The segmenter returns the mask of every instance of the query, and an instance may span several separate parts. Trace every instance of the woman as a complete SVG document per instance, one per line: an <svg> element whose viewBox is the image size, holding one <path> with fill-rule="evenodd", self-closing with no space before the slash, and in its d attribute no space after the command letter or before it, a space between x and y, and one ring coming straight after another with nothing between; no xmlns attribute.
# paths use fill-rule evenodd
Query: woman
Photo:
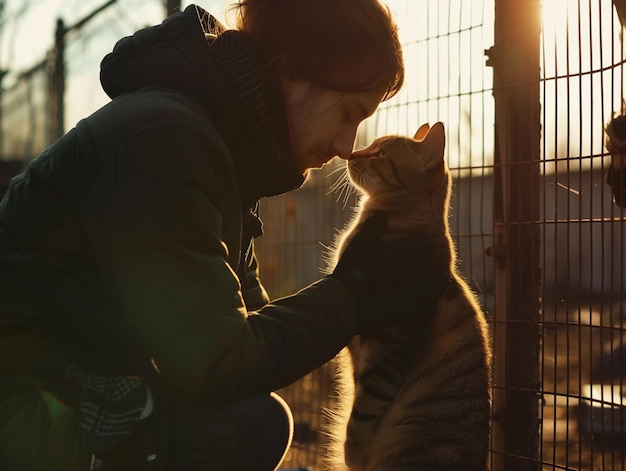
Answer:
<svg viewBox="0 0 626 471"><path fill-rule="evenodd" d="M159 469L274 470L290 443L291 421L288 407L271 392L294 381L331 359L356 334L402 318L419 293L411 283L411 248L418 242L413 236L385 245L379 239L383 221L371 221L345 254L334 273L294 295L271 303L259 280L252 240L262 232L256 213L257 200L301 187L310 168L319 167L335 156L350 158L358 124L403 85L403 65L396 29L387 10L374 0L242 0L238 6L238 30L227 30L196 5L119 42L101 64L101 84L113 101L82 121L35 160L11 185L0 209L0 470Z"/></svg>

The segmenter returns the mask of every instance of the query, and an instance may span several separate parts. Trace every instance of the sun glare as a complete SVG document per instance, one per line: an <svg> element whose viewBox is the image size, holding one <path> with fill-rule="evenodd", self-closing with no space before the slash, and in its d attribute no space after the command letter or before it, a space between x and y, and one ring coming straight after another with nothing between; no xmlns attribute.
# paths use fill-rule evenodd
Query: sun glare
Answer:
<svg viewBox="0 0 626 471"><path fill-rule="evenodd" d="M544 52L546 56L544 76L570 74L597 68L611 64L621 56L621 48L619 44L619 23L615 15L611 0L602 0L594 2L575 0L545 0L542 7L542 32L544 47Z"/></svg>
<svg viewBox="0 0 626 471"><path fill-rule="evenodd" d="M623 93L623 79L621 67L612 67L622 61L623 54L621 28L610 0L589 1L577 0L544 0L542 8L542 101L544 149L544 160L564 161L572 158L599 155L603 153L603 127L615 112L620 112ZM585 159L582 166L592 165L590 159ZM594 163L600 163L600 159L595 159Z"/></svg>

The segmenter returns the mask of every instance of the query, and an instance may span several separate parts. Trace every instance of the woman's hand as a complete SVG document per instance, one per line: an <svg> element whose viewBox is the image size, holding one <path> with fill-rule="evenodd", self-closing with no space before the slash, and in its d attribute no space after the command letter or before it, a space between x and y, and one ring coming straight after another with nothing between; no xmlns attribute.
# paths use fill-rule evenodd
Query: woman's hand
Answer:
<svg viewBox="0 0 626 471"><path fill-rule="evenodd" d="M386 217L381 213L367 219L347 246L330 277L341 281L352 295L357 309L357 333L382 325L401 322L416 316L420 310L431 302L439 291L442 279L448 276L447 266L434 267L433 244L423 233L415 233L389 241L382 241L386 226Z"/></svg>

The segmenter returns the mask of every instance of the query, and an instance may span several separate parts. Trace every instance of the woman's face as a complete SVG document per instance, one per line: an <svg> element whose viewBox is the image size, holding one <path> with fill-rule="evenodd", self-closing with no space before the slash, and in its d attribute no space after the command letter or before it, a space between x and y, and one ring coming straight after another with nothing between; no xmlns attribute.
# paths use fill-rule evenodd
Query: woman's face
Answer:
<svg viewBox="0 0 626 471"><path fill-rule="evenodd" d="M303 174L309 169L318 168L336 156L347 160L352 153L358 126L366 118L372 115L385 95L381 92L343 92L315 86L310 81L283 81L286 111L290 129L292 151L295 157L296 164Z"/></svg>

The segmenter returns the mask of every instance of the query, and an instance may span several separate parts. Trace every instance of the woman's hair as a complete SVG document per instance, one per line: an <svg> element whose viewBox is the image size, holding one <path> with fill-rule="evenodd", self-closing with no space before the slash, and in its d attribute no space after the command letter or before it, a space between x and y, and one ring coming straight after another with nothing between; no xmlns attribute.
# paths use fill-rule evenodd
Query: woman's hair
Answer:
<svg viewBox="0 0 626 471"><path fill-rule="evenodd" d="M241 0L235 7L237 11L237 28L251 37L265 63L275 75L295 79L307 80L325 87L343 91L383 91L385 100L395 95L402 86L404 79L404 64L396 26L388 9L377 0Z"/></svg>

